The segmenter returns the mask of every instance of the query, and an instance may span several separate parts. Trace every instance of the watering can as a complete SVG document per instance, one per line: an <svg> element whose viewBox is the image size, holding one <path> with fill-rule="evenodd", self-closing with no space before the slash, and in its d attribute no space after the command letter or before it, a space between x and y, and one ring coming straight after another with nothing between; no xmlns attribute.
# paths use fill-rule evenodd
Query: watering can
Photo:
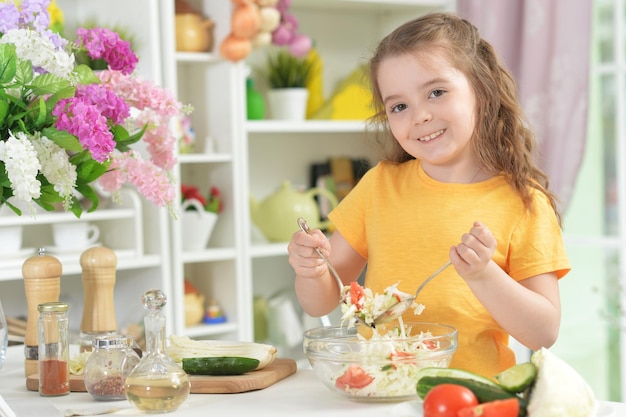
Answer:
<svg viewBox="0 0 626 417"><path fill-rule="evenodd" d="M328 190L316 187L303 192L293 189L289 181L283 181L279 189L259 203L252 195L250 199L250 209L252 221L270 242L285 242L290 240L293 233L298 230L297 217L303 217L308 221L312 229L317 228L324 229L329 227L331 223L327 220L321 221L318 205L314 197L321 196L328 198L331 209L337 206L338 201L336 196Z"/></svg>

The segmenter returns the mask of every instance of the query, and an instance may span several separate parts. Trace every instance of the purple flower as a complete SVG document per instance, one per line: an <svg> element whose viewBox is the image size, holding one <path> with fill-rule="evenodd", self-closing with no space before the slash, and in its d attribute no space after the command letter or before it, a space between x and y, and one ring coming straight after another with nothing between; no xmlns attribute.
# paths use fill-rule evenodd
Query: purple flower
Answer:
<svg viewBox="0 0 626 417"><path fill-rule="evenodd" d="M117 70L127 75L133 72L139 60L130 47L130 43L121 39L117 33L105 28L97 28L89 29L79 28L77 32L78 39L85 47L89 56L93 59L104 59L112 70Z"/></svg>
<svg viewBox="0 0 626 417"><path fill-rule="evenodd" d="M126 101L118 96L111 88L101 84L90 84L88 85L82 85L78 86L75 97L86 103L93 105L100 111L102 115L111 120L115 124L122 124L130 115L130 108Z"/></svg>
<svg viewBox="0 0 626 417"><path fill-rule="evenodd" d="M73 98L60 100L53 110L52 114L57 117L54 125L57 129L66 131L76 136L84 148L90 152L94 160L101 162L106 161L115 147L115 142L112 133L108 130L107 120L95 105L86 102L80 98L75 97Z"/></svg>

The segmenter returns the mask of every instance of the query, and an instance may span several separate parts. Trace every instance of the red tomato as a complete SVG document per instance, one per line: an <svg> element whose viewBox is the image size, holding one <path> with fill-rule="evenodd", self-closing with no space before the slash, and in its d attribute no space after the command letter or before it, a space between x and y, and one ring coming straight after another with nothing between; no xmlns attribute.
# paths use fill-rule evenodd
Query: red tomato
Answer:
<svg viewBox="0 0 626 417"><path fill-rule="evenodd" d="M510 398L510 399L490 401L491 402L486 402L476 406L472 406L461 409L458 413L458 417L517 417L519 413L519 402L517 398Z"/></svg>
<svg viewBox="0 0 626 417"><path fill-rule="evenodd" d="M363 301L364 292L363 287L358 284L358 282L354 281L350 283L350 295L351 303L355 305L356 305L359 310L362 307Z"/></svg>
<svg viewBox="0 0 626 417"><path fill-rule="evenodd" d="M360 367L358 365L352 364L346 371L343 375L336 379L335 383L336 387L342 390L346 390L352 388L356 388L358 389L363 388L371 383L375 379L367 373Z"/></svg>
<svg viewBox="0 0 626 417"><path fill-rule="evenodd" d="M460 385L452 384L440 384L432 388L425 396L423 404L423 417L456 417L459 410L478 405L478 401L475 395L470 389Z"/></svg>

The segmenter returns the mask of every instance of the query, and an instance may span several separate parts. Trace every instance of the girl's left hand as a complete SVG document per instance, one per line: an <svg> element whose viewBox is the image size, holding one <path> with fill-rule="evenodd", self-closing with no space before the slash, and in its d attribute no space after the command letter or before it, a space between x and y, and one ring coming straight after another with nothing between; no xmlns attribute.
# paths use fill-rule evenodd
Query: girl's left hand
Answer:
<svg viewBox="0 0 626 417"><path fill-rule="evenodd" d="M497 245L496 239L487 227L483 224L477 221L473 226L468 233L463 234L461 241L458 245L451 247L450 252L450 258L457 272L466 279L483 271L492 259L494 253Z"/></svg>

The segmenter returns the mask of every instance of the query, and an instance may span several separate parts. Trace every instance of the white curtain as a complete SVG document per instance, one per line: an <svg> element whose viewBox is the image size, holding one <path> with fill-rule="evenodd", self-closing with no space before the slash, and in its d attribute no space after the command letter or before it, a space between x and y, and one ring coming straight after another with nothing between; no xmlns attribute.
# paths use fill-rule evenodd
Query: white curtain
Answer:
<svg viewBox="0 0 626 417"><path fill-rule="evenodd" d="M550 179L550 186L560 199L560 208L564 214L570 200L584 152L587 129L588 96L590 57L592 0L457 0L458 14L472 22L479 30L482 36L494 46L517 80L520 100L540 143L539 163Z"/></svg>

